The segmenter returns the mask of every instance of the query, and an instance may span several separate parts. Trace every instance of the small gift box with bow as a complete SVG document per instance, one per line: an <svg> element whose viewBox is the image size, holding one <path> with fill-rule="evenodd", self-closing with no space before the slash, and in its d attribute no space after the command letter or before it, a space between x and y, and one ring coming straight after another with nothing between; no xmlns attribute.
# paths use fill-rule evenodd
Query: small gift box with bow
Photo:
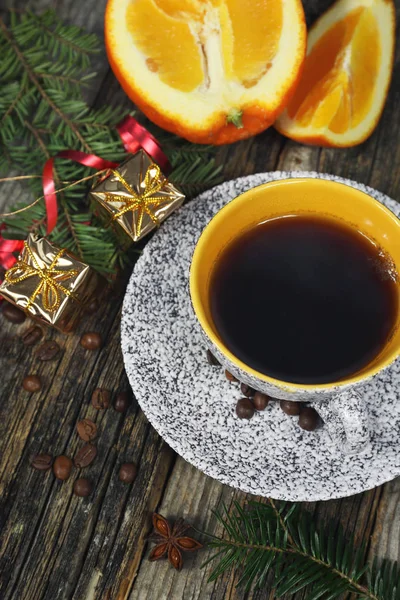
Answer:
<svg viewBox="0 0 400 600"><path fill-rule="evenodd" d="M142 238L155 228L183 203L184 195L164 176L159 167L144 151L140 150L116 168L109 171L107 175L94 186L90 193L91 199L95 201L100 209L97 214L105 219L107 225L114 224L120 225L123 231L135 242Z"/></svg>
<svg viewBox="0 0 400 600"><path fill-rule="evenodd" d="M0 293L4 298L23 310L30 316L65 332L72 331L79 321L85 304L94 298L98 290L100 279L96 273L87 265L81 262L64 249L59 249L46 239L30 234L26 241L16 264L6 271L3 282L0 287Z"/></svg>

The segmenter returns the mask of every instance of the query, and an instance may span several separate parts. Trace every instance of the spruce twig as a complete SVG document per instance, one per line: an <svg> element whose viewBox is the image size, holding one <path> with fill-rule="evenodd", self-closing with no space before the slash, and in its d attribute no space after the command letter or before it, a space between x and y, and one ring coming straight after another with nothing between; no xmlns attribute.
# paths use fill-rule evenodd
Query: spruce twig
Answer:
<svg viewBox="0 0 400 600"><path fill-rule="evenodd" d="M29 231L36 230L41 236L45 234L45 210L40 176L46 158L66 149L78 149L97 154L107 160L119 162L127 156L115 127L127 112L116 107L106 106L95 110L85 103L83 92L94 75L91 65L92 56L100 51L99 39L75 26L62 23L51 9L37 16L30 12L10 10L0 19L0 155L0 182L27 181L34 199L24 203L18 202L6 209L15 215L6 218L7 231L3 232L4 237L23 239ZM85 262L104 273L113 272L120 264L126 264L129 254L122 250L114 233L105 229L97 219L88 203L86 184L97 175L87 168L67 160L57 159L55 176L58 197L58 224L49 237L55 244L69 248ZM217 183L220 177L220 170L216 168L212 148L194 145L159 129L161 140L173 166L171 180L190 197ZM15 171L15 176L6 176L9 169Z"/></svg>
<svg viewBox="0 0 400 600"><path fill-rule="evenodd" d="M31 68L25 57L15 40L9 32L3 20L0 15L0 28L2 31L5 38L13 49L19 61L37 90L44 100L49 106L58 116L71 130L87 152L91 152L91 148L69 118L53 101L41 85L35 73Z"/></svg>
<svg viewBox="0 0 400 600"><path fill-rule="evenodd" d="M292 537L282 517L281 513L278 509L273 499L268 497L268 501L274 511L275 514L281 525L283 530L286 532L289 543L293 546L294 546L294 542Z"/></svg>
<svg viewBox="0 0 400 600"><path fill-rule="evenodd" d="M213 537L208 545L217 550L202 566L217 561L208 580L214 580L233 567L241 569L242 574L237 585L244 584L247 591L254 585L257 589L264 585L269 574L273 573L276 598L288 594L292 595L301 590L309 590L303 597L307 600L332 600L348 593L370 600L400 600L400 569L397 564L389 561L376 562L370 567L365 561L365 547L355 549L354 538L344 539L342 529L336 534L334 524L326 530L316 528L310 514L300 510L298 505L278 504L269 499L267 504L252 501L244 510L238 503L234 503L234 511L230 513L226 507L215 513L225 535L220 538Z"/></svg>

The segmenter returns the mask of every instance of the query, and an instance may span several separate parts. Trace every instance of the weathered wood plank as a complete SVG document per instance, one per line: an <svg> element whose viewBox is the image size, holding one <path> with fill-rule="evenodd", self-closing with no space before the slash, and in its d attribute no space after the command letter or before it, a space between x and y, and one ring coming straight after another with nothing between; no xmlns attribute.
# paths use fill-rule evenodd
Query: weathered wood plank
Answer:
<svg viewBox="0 0 400 600"><path fill-rule="evenodd" d="M91 391L99 385L116 392L127 387L119 347L119 307L110 303L111 313L103 323L104 347L100 353L91 353L78 346L78 335L67 338L55 333L64 343L64 353L59 366L56 362L46 365L45 370L54 374L51 390L29 398L31 409L14 429L16 436L10 435L6 420L2 440L6 440L7 467L2 485L9 484L2 495L0 513L4 524L0 554L0 598L68 598L77 586L77 597L84 597L82 590L93 584L93 573L102 573L99 582L102 589L116 581L120 585L132 566L133 554L125 557L124 547L132 539L135 546L139 546L148 514L157 504L173 454L149 425L135 402L125 418L111 408L103 413L95 410L90 403ZM72 496L73 477L66 483L57 482L51 473L39 473L30 469L29 458L38 451L47 451L73 456L81 443L75 431L76 421L84 416L95 420L99 428L98 455L94 464L86 470L95 485L95 491L88 501ZM15 369L18 373L12 381L2 404L2 415L13 415L14 421L20 420L19 408L28 400L21 396L20 383L25 366L21 357ZM140 464L138 477L133 487L120 483L117 476L120 463L131 460ZM93 329L98 317L93 317L84 326ZM136 528L132 527L131 514L135 515ZM68 366L63 367L63 361L68 361Z"/></svg>
<svg viewBox="0 0 400 600"><path fill-rule="evenodd" d="M369 555L371 560L376 556L400 562L400 478L397 479L383 486L381 498L376 513L376 522L373 530Z"/></svg>

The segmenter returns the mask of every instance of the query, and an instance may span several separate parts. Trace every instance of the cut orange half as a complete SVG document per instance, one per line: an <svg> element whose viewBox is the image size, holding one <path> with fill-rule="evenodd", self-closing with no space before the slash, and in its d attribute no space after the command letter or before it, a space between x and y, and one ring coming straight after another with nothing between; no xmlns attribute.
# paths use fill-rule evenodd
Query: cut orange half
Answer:
<svg viewBox="0 0 400 600"><path fill-rule="evenodd" d="M232 142L258 133L272 124L285 105L298 80L306 49L306 31L301 0L108 0L105 18L105 34L108 57L115 74L128 95L149 118L162 127L195 142L219 144Z"/></svg>
<svg viewBox="0 0 400 600"><path fill-rule="evenodd" d="M312 27L309 33L307 53L302 77L293 97L276 124L276 128L285 135L300 142L329 146L345 147L359 144L371 134L377 124L384 106L392 72L395 38L395 10L392 0L338 0Z"/></svg>

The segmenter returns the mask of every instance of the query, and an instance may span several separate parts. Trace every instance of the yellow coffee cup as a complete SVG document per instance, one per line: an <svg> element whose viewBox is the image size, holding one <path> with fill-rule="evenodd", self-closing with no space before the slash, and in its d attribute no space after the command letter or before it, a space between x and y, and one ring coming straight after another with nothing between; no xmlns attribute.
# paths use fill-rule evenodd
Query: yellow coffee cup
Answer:
<svg viewBox="0 0 400 600"><path fill-rule="evenodd" d="M325 384L307 385L282 381L255 370L232 353L222 340L213 322L210 306L210 288L214 267L225 248L244 232L264 221L282 216L302 214L322 216L341 220L362 233L377 244L392 260L394 272L400 273L400 220L382 204L367 194L342 183L322 179L308 178L294 178L271 182L254 188L240 195L223 207L206 226L197 243L193 256L190 273L190 291L193 308L209 347L223 365L241 381L275 398L309 402L315 407L324 419L333 438L349 452L357 452L366 447L368 439L368 415L362 397L356 390L394 361L400 354L400 310L392 335L378 355L360 371L342 380Z"/></svg>

